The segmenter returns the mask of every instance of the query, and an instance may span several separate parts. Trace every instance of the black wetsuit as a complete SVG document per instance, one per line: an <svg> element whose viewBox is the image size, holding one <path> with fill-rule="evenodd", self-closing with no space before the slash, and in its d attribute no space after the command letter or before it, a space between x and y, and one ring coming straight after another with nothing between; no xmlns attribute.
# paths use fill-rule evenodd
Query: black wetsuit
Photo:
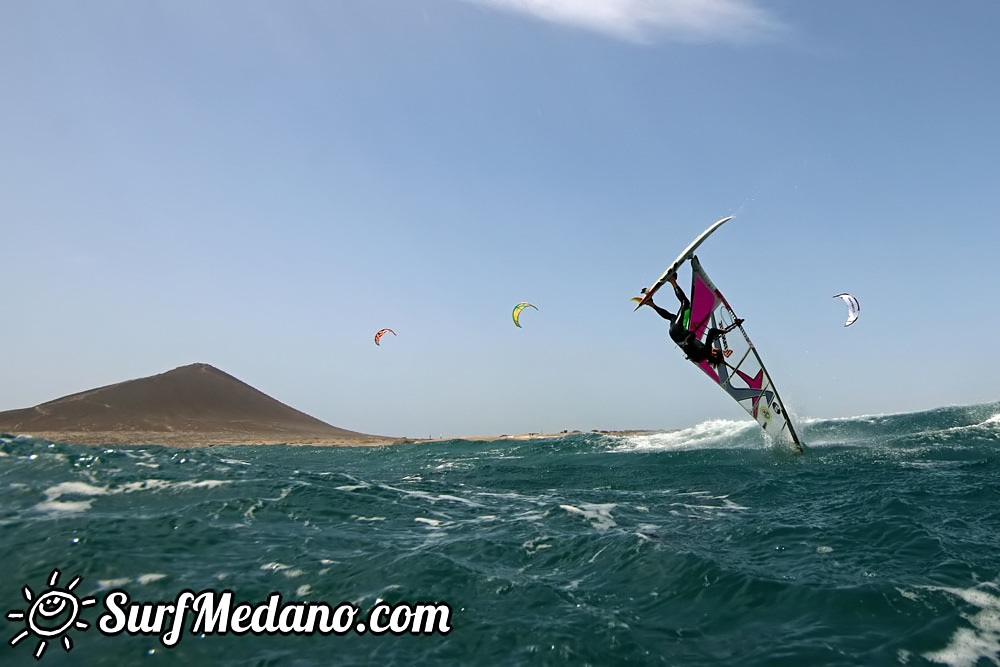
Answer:
<svg viewBox="0 0 1000 667"><path fill-rule="evenodd" d="M724 331L711 327L704 343L699 340L695 333L687 328L687 322L689 321L691 304L689 299L679 287L674 287L675 294L680 302L679 313L675 315L649 302L659 315L672 322L669 331L670 337L681 349L689 360L696 363L710 360L713 343Z"/></svg>

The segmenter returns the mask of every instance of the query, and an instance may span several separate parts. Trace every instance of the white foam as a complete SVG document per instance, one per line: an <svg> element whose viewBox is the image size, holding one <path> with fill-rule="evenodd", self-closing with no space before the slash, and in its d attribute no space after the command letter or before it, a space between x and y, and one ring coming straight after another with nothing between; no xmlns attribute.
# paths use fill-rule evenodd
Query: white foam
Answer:
<svg viewBox="0 0 1000 667"><path fill-rule="evenodd" d="M678 507L682 507L689 510L715 510L728 509L717 505L709 505L686 503L682 503L678 502L676 503L672 503L671 506Z"/></svg>
<svg viewBox="0 0 1000 667"><path fill-rule="evenodd" d="M245 522L240 524L236 524L236 526L241 527L249 526L249 522L253 520L255 511L263 506L265 500L269 502L279 502L286 498L293 488L292 486L283 488L282 490L277 498L260 498L253 503L244 513Z"/></svg>
<svg viewBox="0 0 1000 667"><path fill-rule="evenodd" d="M436 495L422 491L401 489L384 483L380 488L390 490L410 496L427 500L433 503L443 500L461 503L475 507L483 507L483 505L467 499L448 494Z"/></svg>
<svg viewBox="0 0 1000 667"><path fill-rule="evenodd" d="M929 590L945 592L978 609L975 613L962 613L961 616L973 627L963 627L955 631L946 647L940 650L922 654L927 660L952 667L975 667L983 658L1000 666L1000 597L997 585L989 583L974 588L964 589L941 587L924 587Z"/></svg>
<svg viewBox="0 0 1000 667"><path fill-rule="evenodd" d="M82 482L63 482L44 490L46 500L36 505L35 509L42 512L51 513L82 513L90 510L95 496L108 495L107 487L98 487ZM91 496L89 500L59 500L64 496Z"/></svg>
<svg viewBox="0 0 1000 667"><path fill-rule="evenodd" d="M140 575L134 579L128 578L121 578L102 580L97 581L98 587L102 589L119 588L124 587L133 582L139 585L145 585L163 579L167 578L167 574L152 573Z"/></svg>
<svg viewBox="0 0 1000 667"><path fill-rule="evenodd" d="M229 481L221 480L209 480L193 481L171 482L166 480L152 479L126 483L117 489L111 490L111 493L133 493L142 491L157 490L187 489L198 488L213 488L230 483Z"/></svg>
<svg viewBox="0 0 1000 667"><path fill-rule="evenodd" d="M940 429L931 429L920 432L919 435L924 435L938 433L942 434L959 433L972 430L987 428L991 428L996 425L1000 424L1000 414L996 414L981 422L972 424L956 426Z"/></svg>
<svg viewBox="0 0 1000 667"><path fill-rule="evenodd" d="M48 501L40 503L34 507L36 510L48 513L82 513L90 510L93 499L84 501Z"/></svg>
<svg viewBox="0 0 1000 667"><path fill-rule="evenodd" d="M466 469L474 467L470 463L457 461L448 461L439 464L432 469L437 470Z"/></svg>
<svg viewBox="0 0 1000 667"><path fill-rule="evenodd" d="M541 537L536 537L522 543L522 547L531 553L533 553L539 550L552 548L552 545L542 541L548 539L548 536L539 536Z"/></svg>
<svg viewBox="0 0 1000 667"><path fill-rule="evenodd" d="M599 550L590 558L588 562L591 563L595 563L597 559L600 555L602 553L608 548L608 546L604 546Z"/></svg>
<svg viewBox="0 0 1000 667"><path fill-rule="evenodd" d="M272 562L260 566L259 570L270 570L276 572L289 569L291 568L291 566L282 564L277 562Z"/></svg>
<svg viewBox="0 0 1000 667"><path fill-rule="evenodd" d="M416 491L403 489L384 484L379 486L381 488L397 492L409 496L425 499L433 502L437 500L437 497L432 494L421 491Z"/></svg>
<svg viewBox="0 0 1000 667"><path fill-rule="evenodd" d="M710 420L691 427L674 431L637 435L623 436L619 445L612 448L612 451L677 451L744 446L752 433L753 442L759 442L756 421Z"/></svg>
<svg viewBox="0 0 1000 667"><path fill-rule="evenodd" d="M202 488L212 488L229 483L228 481L214 480L171 482L164 480L151 479L127 483L114 488L107 486L99 487L83 482L62 482L46 489L43 493L47 499L34 508L44 512L80 512L89 510L95 497L101 496L132 493L151 490L164 490ZM85 496L91 499L80 501L71 501L59 500L66 496Z"/></svg>
<svg viewBox="0 0 1000 667"><path fill-rule="evenodd" d="M44 490L45 496L50 500L61 497L65 495L75 495L92 496L107 495L109 492L107 487L98 487L82 482L63 482Z"/></svg>
<svg viewBox="0 0 1000 667"><path fill-rule="evenodd" d="M484 507L481 504L467 499L452 495L448 494L442 494L438 496L438 499L443 500L449 500L465 504L470 506L477 507Z"/></svg>
<svg viewBox="0 0 1000 667"><path fill-rule="evenodd" d="M420 517L413 519L417 522L425 523L433 527L437 527L441 525L442 522L439 520L428 518Z"/></svg>
<svg viewBox="0 0 1000 667"><path fill-rule="evenodd" d="M603 530L617 526L617 524L611 514L611 510L615 508L617 504L590 504L582 505L579 508L571 505L562 504L560 507L570 513L579 515L590 521L594 527Z"/></svg>

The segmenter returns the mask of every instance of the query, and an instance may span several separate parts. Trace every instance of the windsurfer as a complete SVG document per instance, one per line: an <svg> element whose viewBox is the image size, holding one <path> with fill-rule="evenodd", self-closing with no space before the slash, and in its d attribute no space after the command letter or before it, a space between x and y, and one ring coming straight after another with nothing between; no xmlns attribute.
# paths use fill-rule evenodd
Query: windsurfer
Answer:
<svg viewBox="0 0 1000 667"><path fill-rule="evenodd" d="M709 329L705 342L700 341L693 330L688 329L691 312L691 302L682 289L678 286L676 273L668 278L680 303L679 311L676 315L656 305L650 297L644 302L650 306L663 318L671 322L669 333L670 337L681 349L689 360L696 364L706 361L713 365L718 365L724 361L725 356L722 350L712 345L723 334L729 332L743 323L744 319L737 319L734 323L723 329L713 328ZM641 293L645 294L647 290L643 288Z"/></svg>

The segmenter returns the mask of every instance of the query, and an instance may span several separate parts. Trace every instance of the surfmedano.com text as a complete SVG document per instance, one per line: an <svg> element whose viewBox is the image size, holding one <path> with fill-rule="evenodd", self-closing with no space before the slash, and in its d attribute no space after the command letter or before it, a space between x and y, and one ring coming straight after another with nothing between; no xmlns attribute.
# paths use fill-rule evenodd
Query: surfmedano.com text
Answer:
<svg viewBox="0 0 1000 667"><path fill-rule="evenodd" d="M156 636L167 649L178 644L184 632L185 620L191 618L190 633L194 635L335 635L340 636L349 633L381 635L388 633L395 635L411 634L415 635L446 634L450 633L451 607L446 603L399 603L394 605L379 601L364 615L360 607L347 602L332 606L324 602L283 602L281 593L271 593L266 601L254 605L244 602L234 604L234 592L207 590L198 593L188 590L181 591L173 602L132 603L127 592L117 589L106 594L103 602L106 610L98 619L98 628L103 635L112 636L120 634Z"/></svg>

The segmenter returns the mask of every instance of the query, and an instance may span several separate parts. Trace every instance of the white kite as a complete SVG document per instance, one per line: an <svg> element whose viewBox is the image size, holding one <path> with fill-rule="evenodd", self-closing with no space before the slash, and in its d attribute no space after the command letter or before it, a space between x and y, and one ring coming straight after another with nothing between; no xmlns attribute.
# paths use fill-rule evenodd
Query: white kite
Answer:
<svg viewBox="0 0 1000 667"><path fill-rule="evenodd" d="M860 313L860 306L858 300L850 294L846 293L842 293L834 296L833 298L841 298L845 303L848 309L848 317L844 326L846 327L851 325L857 320Z"/></svg>

